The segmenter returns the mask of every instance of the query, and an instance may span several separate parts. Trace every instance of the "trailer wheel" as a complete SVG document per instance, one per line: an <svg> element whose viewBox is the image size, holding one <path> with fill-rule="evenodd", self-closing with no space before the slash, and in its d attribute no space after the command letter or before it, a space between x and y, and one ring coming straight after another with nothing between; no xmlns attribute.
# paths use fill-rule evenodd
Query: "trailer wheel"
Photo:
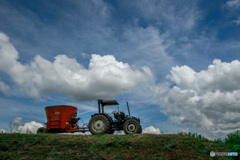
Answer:
<svg viewBox="0 0 240 160"><path fill-rule="evenodd" d="M124 124L124 127L123 127L125 134L138 134L142 132L142 129L140 124L135 120L129 119L131 120L127 120Z"/></svg>
<svg viewBox="0 0 240 160"><path fill-rule="evenodd" d="M39 129L38 127L37 134L46 133L47 133L47 129L43 127L40 127Z"/></svg>
<svg viewBox="0 0 240 160"><path fill-rule="evenodd" d="M108 133L108 132L110 129L110 123L108 119L108 118L103 115L95 115L97 116L93 116L91 120L89 122L89 129L92 135L99 134L103 134Z"/></svg>

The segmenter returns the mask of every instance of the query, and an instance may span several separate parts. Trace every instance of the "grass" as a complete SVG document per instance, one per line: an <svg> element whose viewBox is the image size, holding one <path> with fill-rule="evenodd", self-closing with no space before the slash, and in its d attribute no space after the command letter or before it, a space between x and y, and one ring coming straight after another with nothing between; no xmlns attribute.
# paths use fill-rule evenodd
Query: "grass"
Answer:
<svg viewBox="0 0 240 160"><path fill-rule="evenodd" d="M225 137L225 142L224 140L225 144L226 144L230 146L231 146L230 150L227 151L234 152L238 152L240 155L240 131L236 131L236 132L229 134Z"/></svg>
<svg viewBox="0 0 240 160"><path fill-rule="evenodd" d="M236 153L240 154L240 132L239 130L233 133L228 134L225 138L226 139L216 139L215 142L216 142L220 145L227 145L230 147L224 152L238 152ZM206 138L202 136L195 133L188 132L190 133L180 133L178 134L183 135L196 138L199 139L207 140ZM240 157L240 155L236 156L238 157L231 157L231 159L239 159Z"/></svg>
<svg viewBox="0 0 240 160"><path fill-rule="evenodd" d="M191 134L187 135L181 134L176 134L156 135L150 134L128 135L84 135L70 135L48 134L0 134L0 159L67 159L116 159L182 159L213 159L209 156L211 151L222 152L230 151L235 144L235 137L229 134L226 144L219 141L211 141L203 137L196 134ZM216 159L230 159L230 157L213 157ZM239 150L238 146L236 146L235 150Z"/></svg>

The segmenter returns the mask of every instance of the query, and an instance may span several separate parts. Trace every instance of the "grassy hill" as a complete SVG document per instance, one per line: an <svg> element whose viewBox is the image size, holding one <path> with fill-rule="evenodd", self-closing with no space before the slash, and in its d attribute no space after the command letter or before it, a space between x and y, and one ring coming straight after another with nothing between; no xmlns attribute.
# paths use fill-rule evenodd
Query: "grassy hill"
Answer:
<svg viewBox="0 0 240 160"><path fill-rule="evenodd" d="M218 157L210 158L210 151L221 152L227 152L231 147L220 142L200 138L196 138L184 135L176 134L156 135L150 134L128 135L70 135L48 134L0 134L0 159L52 159L185 159L183 160L190 159L230 159L230 157Z"/></svg>

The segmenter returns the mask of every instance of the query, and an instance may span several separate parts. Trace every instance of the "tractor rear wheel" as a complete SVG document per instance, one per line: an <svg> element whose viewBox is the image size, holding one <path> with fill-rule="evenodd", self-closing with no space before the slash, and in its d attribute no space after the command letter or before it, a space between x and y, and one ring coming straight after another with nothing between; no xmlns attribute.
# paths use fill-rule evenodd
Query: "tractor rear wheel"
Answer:
<svg viewBox="0 0 240 160"><path fill-rule="evenodd" d="M92 135L99 134L103 134L108 133L108 132L110 129L110 123L107 117L103 115L95 115L97 116L93 116L91 120L89 122L89 126L88 126L90 131Z"/></svg>
<svg viewBox="0 0 240 160"><path fill-rule="evenodd" d="M131 120L127 120L124 124L124 127L123 127L125 134L138 134L142 132L142 128L138 121L130 119Z"/></svg>
<svg viewBox="0 0 240 160"><path fill-rule="evenodd" d="M46 133L47 133L47 129L43 127L40 127L39 129L38 127L37 134Z"/></svg>

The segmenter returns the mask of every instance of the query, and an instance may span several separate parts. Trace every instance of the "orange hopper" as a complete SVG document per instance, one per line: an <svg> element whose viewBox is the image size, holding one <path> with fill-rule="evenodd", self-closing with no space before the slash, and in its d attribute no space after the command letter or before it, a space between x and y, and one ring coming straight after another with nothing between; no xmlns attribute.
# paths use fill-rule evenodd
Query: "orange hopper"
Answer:
<svg viewBox="0 0 240 160"><path fill-rule="evenodd" d="M46 127L46 131L51 133L52 132L58 133L61 132L82 132L89 131L84 129L86 128L81 128L81 129L78 127L77 122L80 118L76 118L77 114L77 108L73 106L65 105L57 105L55 106L49 106L45 108L47 119Z"/></svg>

